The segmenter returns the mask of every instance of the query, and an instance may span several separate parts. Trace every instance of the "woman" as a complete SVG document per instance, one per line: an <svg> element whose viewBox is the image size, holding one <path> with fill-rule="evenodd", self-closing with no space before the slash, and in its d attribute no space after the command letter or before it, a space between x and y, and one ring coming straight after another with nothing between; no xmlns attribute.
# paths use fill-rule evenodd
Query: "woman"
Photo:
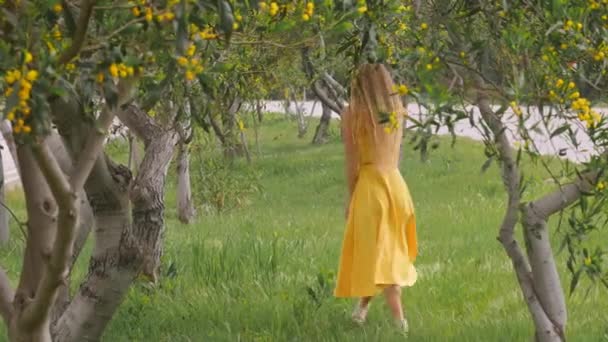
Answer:
<svg viewBox="0 0 608 342"><path fill-rule="evenodd" d="M400 328L406 333L409 327L401 306L401 287L414 285L417 275L413 263L417 255L416 223L412 201L407 187L398 169L403 121L405 110L399 96L395 93L392 79L386 68L379 64L367 64L360 67L352 83L350 107L342 113L342 131L345 148L348 190L347 220L335 293L336 297L358 297L359 301L353 313L353 320L361 324L365 322L371 299L383 290L393 316Z"/></svg>

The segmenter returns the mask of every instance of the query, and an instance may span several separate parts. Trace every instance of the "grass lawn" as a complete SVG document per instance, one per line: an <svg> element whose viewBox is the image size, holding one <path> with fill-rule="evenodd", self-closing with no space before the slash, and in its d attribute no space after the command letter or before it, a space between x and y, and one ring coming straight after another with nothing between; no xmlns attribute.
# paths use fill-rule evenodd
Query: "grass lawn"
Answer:
<svg viewBox="0 0 608 342"><path fill-rule="evenodd" d="M331 143L320 147L309 144L314 125L305 139L297 139L295 124L283 118L269 117L261 133L261 154L255 156L252 168L238 162L234 167L236 175L258 175L261 190L249 196L246 205L220 214L200 207L196 223L186 226L176 220L174 175L170 180L167 198L167 227L164 262L165 277L156 288L140 283L133 287L107 330L103 341L395 341L403 339L392 327L388 310L380 297L374 301L367 324L360 329L349 321L354 302L332 298L333 285L344 228L343 206L345 189L342 148L335 133ZM505 196L496 165L483 174L479 170L485 160L480 144L460 138L453 149L446 139L424 164L409 144L404 145L404 156L401 168L416 204L420 250L418 262L419 280L415 286L404 290L403 300L411 331L409 341L531 341L533 328L509 261L496 239L505 206ZM594 288L584 297L588 281L583 279L581 290L567 299L569 314L569 341L608 341L608 290ZM17 280L22 243L15 225L11 244L0 251L0 261L12 279ZM538 168L528 190L534 195L550 190ZM18 193L8 195L8 202L19 217L24 218L23 201ZM87 255L82 255L75 273L75 281L86 273ZM565 255L559 255L563 284L569 284L569 275L565 268ZM192 173L197 174L202 152L194 150ZM604 234L601 241L607 241L608 234ZM124 159L124 150L117 154Z"/></svg>

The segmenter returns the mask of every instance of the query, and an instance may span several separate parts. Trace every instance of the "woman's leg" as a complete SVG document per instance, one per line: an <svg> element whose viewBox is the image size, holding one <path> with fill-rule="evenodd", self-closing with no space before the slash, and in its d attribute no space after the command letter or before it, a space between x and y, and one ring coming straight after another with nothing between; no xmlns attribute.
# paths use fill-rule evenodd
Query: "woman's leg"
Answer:
<svg viewBox="0 0 608 342"><path fill-rule="evenodd" d="M384 289L385 298L393 316L398 322L402 322L404 320L404 316L402 308L401 299L401 290L400 286L396 285L390 285Z"/></svg>
<svg viewBox="0 0 608 342"><path fill-rule="evenodd" d="M371 297L364 297L360 298L354 311L352 315L353 320L357 323L361 324L365 322L368 313L369 307L370 302L373 297L369 296Z"/></svg>

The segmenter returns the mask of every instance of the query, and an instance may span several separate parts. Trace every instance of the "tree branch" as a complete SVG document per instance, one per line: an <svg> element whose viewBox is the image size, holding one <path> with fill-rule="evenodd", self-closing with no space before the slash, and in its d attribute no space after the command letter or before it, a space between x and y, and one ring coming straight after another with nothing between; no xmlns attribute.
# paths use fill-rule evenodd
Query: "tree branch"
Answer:
<svg viewBox="0 0 608 342"><path fill-rule="evenodd" d="M103 147L103 143L106 137L108 130L112 123L116 113L116 110L110 110L106 105L100 115L95 126L97 126L87 140L78 160L76 161L73 173L70 181L73 189L79 189L83 187Z"/></svg>
<svg viewBox="0 0 608 342"><path fill-rule="evenodd" d="M67 282L70 261L72 257L75 234L78 218L78 205L77 196L72 190L57 161L45 141L32 146L33 153L40 168L58 205L59 210L58 214L57 229L51 254L36 292L36 296L31 304L25 307L20 324L24 330L36 326L47 318L57 297L59 287Z"/></svg>
<svg viewBox="0 0 608 342"><path fill-rule="evenodd" d="M80 7L80 12L77 24L76 25L76 30L72 39L72 43L68 49L64 51L58 60L59 64L65 64L69 62L76 56L77 56L80 50L83 45L85 40L89 22L96 0L83 0Z"/></svg>
<svg viewBox="0 0 608 342"><path fill-rule="evenodd" d="M505 133L505 126L491 107L488 95L485 91L485 81L480 77L475 77L477 88L477 104L483 119L493 133L500 160L502 164L502 174L503 182L508 194L508 202L507 209L500 228L498 239L502 244L507 254L511 260L526 303L537 327L544 327L551 329L553 325L544 310L535 291L531 274L531 268L515 238L514 232L519 216L519 207L521 203L520 192L520 174L512 148Z"/></svg>
<svg viewBox="0 0 608 342"><path fill-rule="evenodd" d="M162 134L163 130L147 113L137 106L132 104L125 109L118 112L118 117L135 135L147 145L153 138Z"/></svg>
<svg viewBox="0 0 608 342"><path fill-rule="evenodd" d="M583 174L574 182L566 185L555 191L531 203L530 206L534 211L536 215L545 219L554 214L567 208L581 197L583 193L591 191L596 183L600 174L600 170L595 170Z"/></svg>

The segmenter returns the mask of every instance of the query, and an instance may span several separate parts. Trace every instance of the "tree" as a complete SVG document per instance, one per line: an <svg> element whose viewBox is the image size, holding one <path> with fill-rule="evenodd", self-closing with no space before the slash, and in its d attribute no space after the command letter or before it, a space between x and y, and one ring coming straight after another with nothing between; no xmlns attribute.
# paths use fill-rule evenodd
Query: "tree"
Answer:
<svg viewBox="0 0 608 342"><path fill-rule="evenodd" d="M467 120L484 134L488 159L484 169L494 160L499 163L507 195L506 212L498 237L511 261L523 295L536 328L536 339L540 341L564 341L566 334L566 304L549 237L550 231L547 222L550 216L560 212L570 216L571 231L565 235L564 242L570 253L568 266L572 273L571 292L575 289L582 274L606 285L606 273L602 269L602 248L585 242L584 236L603 227L601 209L604 204L602 170L606 162L604 151L606 132L605 120L592 108L592 96L603 95L606 47L605 36L607 8L598 2L582 3L517 1L508 3L451 1L447 3L419 5L415 11L412 4L368 2L364 12L371 13L356 26L365 28L352 33L365 36L351 53L354 59L384 60L395 68L395 74L410 85L401 84L394 91L403 95L409 94L427 110L421 121L411 120L423 131L446 126L453 133L457 121ZM570 145L560 153L579 149L581 136L601 152L580 165L562 164L562 170L556 170L540 158L534 138L539 133ZM521 162L526 155L534 163L541 163L556 184L555 192L539 198L524 199L535 194L527 193L525 177L527 164ZM524 228L525 253L515 237L515 227L519 222ZM556 174L569 174L571 181L564 184ZM596 91L584 94L582 84ZM524 142L516 147L513 139L520 139Z"/></svg>

